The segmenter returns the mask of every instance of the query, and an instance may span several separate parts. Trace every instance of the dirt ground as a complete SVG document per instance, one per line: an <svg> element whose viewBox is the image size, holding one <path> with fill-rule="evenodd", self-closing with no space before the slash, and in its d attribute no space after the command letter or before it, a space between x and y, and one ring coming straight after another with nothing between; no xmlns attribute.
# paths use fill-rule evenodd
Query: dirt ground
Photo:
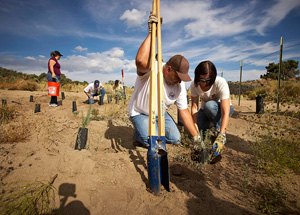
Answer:
<svg viewBox="0 0 300 215"><path fill-rule="evenodd" d="M65 92L65 98L59 107L48 107L49 98L45 92L14 91L0 90L1 98L7 100L7 105L15 108L18 113L13 122L17 125L16 129L21 127L27 129L27 137L25 141L0 144L0 170L2 195L11 182L32 181L49 181L51 177L58 174L54 184L56 191L56 210L62 214L166 214L261 214L257 209L257 200L255 195L246 188L250 185L261 184L264 179L256 169L251 148L260 133L272 132L277 133L282 124L293 125L289 126L291 133L283 132L287 136L295 135L299 137L300 126L299 119L285 116L276 116L279 123L273 123L271 129L264 129L264 126L270 125L273 115L255 115L255 101L242 100L239 107L236 99L232 101L236 111L230 122L227 137L228 141L221 161L212 165L195 166L180 160L179 157L189 157L189 147L168 145L170 168L170 176L171 192L162 189L160 196L156 196L149 192L147 166L147 149L133 146L133 128L127 116L127 105L122 102L107 104L106 99L104 105L93 104L91 108L99 111L97 117L88 124L88 138L87 149L79 150L74 149L78 130L81 125L83 116L87 113L89 105L83 103L86 98L83 93ZM300 208L300 175L291 174L281 179L288 193L287 207L282 210L281 214L299 214ZM34 113L36 103L41 104L41 112ZM72 112L72 101L77 103L77 113ZM273 104L265 107L271 113L276 106ZM176 112L173 106L170 111L176 121ZM34 102L29 102L29 95L33 95Z"/></svg>

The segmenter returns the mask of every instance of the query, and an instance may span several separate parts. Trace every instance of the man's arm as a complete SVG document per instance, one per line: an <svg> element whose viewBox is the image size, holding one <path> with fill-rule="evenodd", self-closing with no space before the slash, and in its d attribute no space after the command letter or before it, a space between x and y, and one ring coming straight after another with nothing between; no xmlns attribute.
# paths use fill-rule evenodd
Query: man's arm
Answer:
<svg viewBox="0 0 300 215"><path fill-rule="evenodd" d="M151 35L149 32L147 36L139 48L137 53L136 58L137 74L141 76L148 72L150 68L150 62L151 58L150 54L151 50Z"/></svg>
<svg viewBox="0 0 300 215"><path fill-rule="evenodd" d="M181 109L183 110L179 110L179 114L181 119L182 119L184 126L190 134L193 138L194 137L199 135L199 133L193 121L193 119L188 109Z"/></svg>
<svg viewBox="0 0 300 215"><path fill-rule="evenodd" d="M90 96L90 95L86 92L84 90L84 92L87 96L89 100Z"/></svg>
<svg viewBox="0 0 300 215"><path fill-rule="evenodd" d="M84 92L87 96L89 100L90 97L90 92L89 94L90 90L90 86L89 88L90 85L88 85L88 86L84 88Z"/></svg>

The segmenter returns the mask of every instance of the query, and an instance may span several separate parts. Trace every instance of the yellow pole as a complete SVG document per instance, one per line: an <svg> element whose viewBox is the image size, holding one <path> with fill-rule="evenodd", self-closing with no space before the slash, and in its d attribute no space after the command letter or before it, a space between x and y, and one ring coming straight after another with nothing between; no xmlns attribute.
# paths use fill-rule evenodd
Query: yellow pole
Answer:
<svg viewBox="0 0 300 215"><path fill-rule="evenodd" d="M152 23L151 42L151 63L150 82L150 91L149 118L149 130L148 132L149 136L156 136L156 120L157 98L157 88L156 90L157 82L157 73L156 75L157 70L155 62L156 48L156 23ZM152 14L156 15L156 0L153 0L152 10Z"/></svg>
<svg viewBox="0 0 300 215"><path fill-rule="evenodd" d="M157 45L158 53L157 51L158 69L158 75L157 73L158 79L158 105L158 136L165 136L165 127L164 98L164 89L163 80L162 61L162 52L161 33L161 24L160 5L160 0L156 0L157 2L157 16L158 20L157 27Z"/></svg>

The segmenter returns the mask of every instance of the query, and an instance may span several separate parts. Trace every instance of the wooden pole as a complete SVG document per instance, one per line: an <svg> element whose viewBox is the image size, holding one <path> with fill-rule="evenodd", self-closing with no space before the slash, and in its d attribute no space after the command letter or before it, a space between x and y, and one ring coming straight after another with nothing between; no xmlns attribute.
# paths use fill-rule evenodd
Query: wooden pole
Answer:
<svg viewBox="0 0 300 215"><path fill-rule="evenodd" d="M278 83L277 98L277 112L279 112L280 95L280 83L282 66L282 58L283 42L283 38L281 35L280 44L280 55L279 64L278 79Z"/></svg>
<svg viewBox="0 0 300 215"><path fill-rule="evenodd" d="M160 193L160 188L162 184L168 192L170 189L170 176L168 160L166 147L165 128L164 105L163 71L162 64L161 31L160 2L160 0L153 0L152 14L156 15L158 19L158 23L152 23L151 44L151 61L150 82L149 127L149 140L148 138L149 145L147 155L148 172L150 189L157 195ZM156 117L158 117L158 133L157 135L156 128ZM157 46L157 60L157 64L156 61L156 44Z"/></svg>
<svg viewBox="0 0 300 215"><path fill-rule="evenodd" d="M162 51L161 32L161 24L160 5L160 0L157 0L157 16L158 20L157 27L157 46L158 52L157 50L158 70L158 75L157 73L158 79L158 105L158 136L165 136L165 122L164 103L164 88L163 84L162 57Z"/></svg>
<svg viewBox="0 0 300 215"><path fill-rule="evenodd" d="M152 28L151 37L151 63L150 82L150 91L149 118L149 130L148 132L149 136L156 136L156 123L157 103L157 80L156 65L155 61L156 49L156 23L152 23L151 30ZM156 0L153 0L152 10L152 14L156 15Z"/></svg>
<svg viewBox="0 0 300 215"><path fill-rule="evenodd" d="M242 75L242 66L243 62L241 59L240 64L240 78L239 89L239 93L238 106L240 106L240 101L241 93L241 89Z"/></svg>

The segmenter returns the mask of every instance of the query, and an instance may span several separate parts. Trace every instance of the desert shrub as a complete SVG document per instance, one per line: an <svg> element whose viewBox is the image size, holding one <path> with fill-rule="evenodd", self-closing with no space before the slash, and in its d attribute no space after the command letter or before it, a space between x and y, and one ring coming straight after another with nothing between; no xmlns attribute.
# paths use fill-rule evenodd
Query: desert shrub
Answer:
<svg viewBox="0 0 300 215"><path fill-rule="evenodd" d="M92 117L91 115L91 120L99 121L104 119L104 117L99 115L99 109L92 109L91 113Z"/></svg>
<svg viewBox="0 0 300 215"><path fill-rule="evenodd" d="M76 84L69 83L65 84L62 84L61 86L61 90L63 90L69 92L82 92L83 94L83 90L85 86L81 84L76 83L78 84Z"/></svg>
<svg viewBox="0 0 300 215"><path fill-rule="evenodd" d="M82 123L81 127L84 128L86 128L90 122L91 120L91 105L90 105L86 116L83 115L82 118Z"/></svg>
<svg viewBox="0 0 300 215"><path fill-rule="evenodd" d="M259 88L255 88L247 93L248 98L251 100L257 99L255 98L260 95L261 96L265 96L267 93L265 89L260 87Z"/></svg>
<svg viewBox="0 0 300 215"><path fill-rule="evenodd" d="M2 105L1 109L0 110L0 125L1 125L8 122L13 119L16 113L16 111L13 107L9 107L5 105Z"/></svg>
<svg viewBox="0 0 300 215"><path fill-rule="evenodd" d="M260 79L262 80L243 82L241 86L241 93L242 95L246 95L249 99L253 100L259 95L263 95L266 101L270 101L275 102L277 101L278 83L278 80L273 80L267 79L269 80ZM296 79L292 80L286 81L281 81L280 92L280 101L282 102L295 103L300 103L300 81ZM237 82L228 82L229 84L231 94L236 95L238 95L239 91L239 83Z"/></svg>
<svg viewBox="0 0 300 215"><path fill-rule="evenodd" d="M0 125L0 131L1 129L0 136L0 143L9 143L20 142L26 140L30 133L28 129L28 126L24 125L24 123L16 122L11 122L7 124Z"/></svg>
<svg viewBox="0 0 300 215"><path fill-rule="evenodd" d="M55 189L53 186L54 181L58 175L55 175L50 181L46 183L42 182L36 182L25 184L21 183L9 184L6 190L2 190L2 194L0 197L1 202L0 207L0 214L9 214L13 215L16 214L51 214L55 206Z"/></svg>
<svg viewBox="0 0 300 215"><path fill-rule="evenodd" d="M1 115L0 122L0 143L8 143L19 142L25 140L28 136L29 135L28 126L24 125L23 120L13 121L17 113L16 109L14 107L4 106L2 105L1 109L0 110L0 117Z"/></svg>
<svg viewBox="0 0 300 215"><path fill-rule="evenodd" d="M29 80L19 80L13 83L7 83L6 88L10 90L21 90L30 91L34 91L38 90L39 86L36 82Z"/></svg>
<svg viewBox="0 0 300 215"><path fill-rule="evenodd" d="M295 174L300 174L300 168L299 170L300 162L300 144L299 140L295 139L290 140L281 138L276 138L269 136L264 136L255 144L252 147L258 163L258 167L265 172L270 175L279 175L284 173L288 169L292 170Z"/></svg>
<svg viewBox="0 0 300 215"><path fill-rule="evenodd" d="M284 82L282 86L282 88L280 92L281 94L281 98L283 102L294 103L300 103L300 82L298 81L291 81L287 82Z"/></svg>
<svg viewBox="0 0 300 215"><path fill-rule="evenodd" d="M26 82L28 83L24 85L22 90L30 91L34 91L38 90L38 84L34 82L30 81L28 82Z"/></svg>
<svg viewBox="0 0 300 215"><path fill-rule="evenodd" d="M259 200L257 204L257 209L261 212L265 214L277 214L282 206L283 208L284 206L284 201L287 197L287 195L283 188L281 187L280 183L270 184L268 184L264 183L264 184L255 188L255 190L259 196Z"/></svg>
<svg viewBox="0 0 300 215"><path fill-rule="evenodd" d="M109 105L105 106L104 113L105 116L109 118L119 117L120 119L120 116L124 116L124 117L128 118L126 114L125 115L123 114L124 110L127 110L127 104L124 103L119 101L118 105L113 104L116 102L112 101L112 105L114 105L113 109L111 105Z"/></svg>

